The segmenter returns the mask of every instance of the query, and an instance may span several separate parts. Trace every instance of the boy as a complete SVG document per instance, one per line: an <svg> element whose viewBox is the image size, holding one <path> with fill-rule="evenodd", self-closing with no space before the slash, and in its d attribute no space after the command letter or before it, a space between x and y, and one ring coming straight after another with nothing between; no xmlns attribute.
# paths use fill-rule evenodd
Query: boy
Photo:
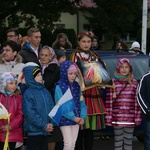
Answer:
<svg viewBox="0 0 150 150"><path fill-rule="evenodd" d="M25 92L23 96L23 111L25 118L24 126L24 130L27 132L28 138L27 144L28 148L28 150L47 150L48 148L48 139L47 135L50 135L50 131L51 133L53 130L54 123L50 119L48 116L48 114L53 107L53 102L52 98L50 94L46 89L43 84L43 80L41 75L41 71L39 67L37 66L25 66L23 70L26 83L30 86L28 88Z"/></svg>

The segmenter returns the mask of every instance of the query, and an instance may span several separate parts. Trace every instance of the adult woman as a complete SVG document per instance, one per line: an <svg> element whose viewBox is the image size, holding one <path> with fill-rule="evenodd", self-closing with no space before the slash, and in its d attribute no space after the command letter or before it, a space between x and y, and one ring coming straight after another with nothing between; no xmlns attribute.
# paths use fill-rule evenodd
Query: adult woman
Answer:
<svg viewBox="0 0 150 150"><path fill-rule="evenodd" d="M63 49L61 50L71 49L72 47L72 45L67 36L65 33L59 33L57 36L56 40L55 41L52 45L52 48L55 49Z"/></svg>
<svg viewBox="0 0 150 150"><path fill-rule="evenodd" d="M47 46L43 46L41 50L39 56L39 61L42 67L42 71L44 83L45 86L51 94L54 99L54 89L53 91L55 83L59 80L60 76L60 70L58 65L58 61L57 61L55 52L54 51L51 47ZM55 146L55 142L63 141L62 140L62 136L59 128L56 127L54 130L53 134L52 135L49 139L49 149L52 150L53 150Z"/></svg>
<svg viewBox="0 0 150 150"><path fill-rule="evenodd" d="M121 41L118 43L117 52L121 52L126 51L127 52L128 51L128 47L126 43L126 42Z"/></svg>
<svg viewBox="0 0 150 150"><path fill-rule="evenodd" d="M0 56L0 75L4 73L5 72L11 72L18 76L21 72L24 66L24 64L22 62L22 58L18 53L20 49L18 48L20 48L18 44L16 42L12 41L7 41L3 43L2 46L2 52Z"/></svg>
<svg viewBox="0 0 150 150"><path fill-rule="evenodd" d="M95 87L83 91L83 95L85 98L85 102L87 106L87 113L88 117L85 122L85 125L87 129L80 131L82 130L80 130L76 145L77 150L82 150L82 136L84 133L84 144L85 150L92 150L93 140L93 131L91 130L95 130L105 128L105 124L104 119L105 109L102 98L102 93L100 88L95 86ZM84 63L92 61L98 62L105 68L103 61L100 58L97 54L90 50L91 45L93 37L93 35L89 32L83 32L78 35L78 42L79 46L71 56L71 60L74 62L76 62L80 69L81 63L86 62Z"/></svg>

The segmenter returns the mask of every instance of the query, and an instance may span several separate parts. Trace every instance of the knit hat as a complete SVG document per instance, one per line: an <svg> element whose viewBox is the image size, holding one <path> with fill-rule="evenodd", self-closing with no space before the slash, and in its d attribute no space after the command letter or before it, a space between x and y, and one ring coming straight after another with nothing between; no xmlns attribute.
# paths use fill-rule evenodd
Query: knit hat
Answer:
<svg viewBox="0 0 150 150"><path fill-rule="evenodd" d="M119 70L122 64L126 62L129 64L130 68L130 72L132 72L132 67L129 61L130 60L126 58L123 58L119 59L119 60L116 67L116 72L120 73L119 72Z"/></svg>
<svg viewBox="0 0 150 150"><path fill-rule="evenodd" d="M140 48L140 44L136 41L132 43L131 49L136 48Z"/></svg>
<svg viewBox="0 0 150 150"><path fill-rule="evenodd" d="M69 72L67 73L73 73L78 72L78 69L76 65L74 64L70 65L70 66L67 71Z"/></svg>
<svg viewBox="0 0 150 150"><path fill-rule="evenodd" d="M58 61L62 56L66 56L66 54L64 50L58 50L56 51L55 51L57 58Z"/></svg>
<svg viewBox="0 0 150 150"><path fill-rule="evenodd" d="M14 80L18 80L17 79L16 75L11 72L6 72L4 73L0 76L2 81L1 88L2 86L6 87L6 85Z"/></svg>
<svg viewBox="0 0 150 150"><path fill-rule="evenodd" d="M41 72L40 68L39 67L35 67L37 68L34 68L33 73L34 79L37 75L37 74Z"/></svg>

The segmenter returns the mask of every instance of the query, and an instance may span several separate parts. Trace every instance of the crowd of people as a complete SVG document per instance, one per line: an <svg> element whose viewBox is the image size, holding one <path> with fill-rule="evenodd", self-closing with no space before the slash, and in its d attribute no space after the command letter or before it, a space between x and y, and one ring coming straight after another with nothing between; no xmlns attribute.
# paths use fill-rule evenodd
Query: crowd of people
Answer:
<svg viewBox="0 0 150 150"><path fill-rule="evenodd" d="M115 136L114 149L117 150L123 149L132 150L132 140L134 128L142 123L142 110L146 119L145 124L145 150L150 150L149 133L150 108L149 93L149 73L143 76L139 84L135 79L132 70L132 66L127 58L120 58L117 64L113 79L109 79L107 72L107 66L96 52L101 46L98 37L91 32L85 31L78 34L77 38L78 46L68 59L65 53L67 49L71 49L72 45L69 40L66 34L62 33L58 34L55 41L52 46L44 45L41 44L41 31L37 28L30 28L27 32L27 36L22 37L16 29L12 28L6 32L7 41L3 43L0 58L0 103L4 105L10 115L10 122L5 119L0 119L0 150L6 146L5 135L9 131L8 141L10 150L20 149L24 142L24 136L27 136L26 146L26 150L92 150L93 144L93 131L103 129L111 125L114 129L114 138ZM61 117L59 121L48 115L57 107L61 108L61 114L58 110L54 113L60 113ZM118 47L118 51L126 51L128 48L124 42L119 42ZM140 43L134 42L131 47L134 52L140 52ZM104 88L106 93L106 102L104 102L102 88ZM108 84L103 84L104 78L109 80ZM65 95L69 91L71 96ZM69 98L71 99L64 102L63 100Z"/></svg>

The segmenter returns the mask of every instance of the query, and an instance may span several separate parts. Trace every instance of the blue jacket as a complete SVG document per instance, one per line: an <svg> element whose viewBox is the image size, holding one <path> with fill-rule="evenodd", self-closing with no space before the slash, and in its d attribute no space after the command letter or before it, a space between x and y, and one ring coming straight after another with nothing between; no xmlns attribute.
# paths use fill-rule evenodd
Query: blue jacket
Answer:
<svg viewBox="0 0 150 150"><path fill-rule="evenodd" d="M54 106L52 97L51 96L47 89L44 86L44 85L35 81L32 73L34 68L38 66L28 66L26 67L25 67L23 71L24 71L25 80L29 87L25 92L23 96L23 107L22 105L24 115L25 117L24 125L24 129L28 134L29 136L46 135L51 134L47 132L46 133L45 129L48 123L52 123L54 126L54 122L50 119L48 115L51 110L53 107Z"/></svg>
<svg viewBox="0 0 150 150"><path fill-rule="evenodd" d="M57 103L64 94L68 88L70 88L73 98L75 106L75 109L71 112L67 114L64 115L61 119L59 126L65 126L78 124L74 121L75 116L76 117L80 117L85 119L87 115L87 112L85 102L83 97L83 95L81 99L80 95L81 97L81 92L79 84L75 81L72 83L69 82L68 77L67 71L70 66L70 65L74 64L73 62L69 61L64 61L66 62L62 62L60 66L60 79L57 83L55 89L55 103Z"/></svg>

